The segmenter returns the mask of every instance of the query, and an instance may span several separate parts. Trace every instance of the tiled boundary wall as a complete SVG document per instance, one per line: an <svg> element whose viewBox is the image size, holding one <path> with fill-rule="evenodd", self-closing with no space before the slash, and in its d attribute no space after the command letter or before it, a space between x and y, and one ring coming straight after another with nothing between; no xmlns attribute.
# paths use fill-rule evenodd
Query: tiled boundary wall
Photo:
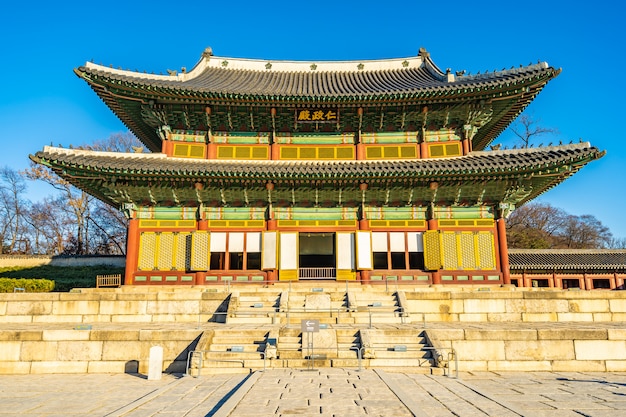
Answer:
<svg viewBox="0 0 626 417"><path fill-rule="evenodd" d="M125 256L58 256L36 255L0 255L0 267L32 267L45 265L58 266L78 266L107 265L117 267L125 267L126 260Z"/></svg>

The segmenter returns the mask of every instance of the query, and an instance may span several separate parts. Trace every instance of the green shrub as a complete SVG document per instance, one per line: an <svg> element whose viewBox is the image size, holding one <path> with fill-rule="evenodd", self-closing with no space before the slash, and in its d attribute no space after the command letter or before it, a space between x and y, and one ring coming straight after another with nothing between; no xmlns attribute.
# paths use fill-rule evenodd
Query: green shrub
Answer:
<svg viewBox="0 0 626 417"><path fill-rule="evenodd" d="M50 292L54 289L55 285L54 281L46 279L30 278L0 278L0 293L7 293L14 292L16 288L23 288L25 292Z"/></svg>
<svg viewBox="0 0 626 417"><path fill-rule="evenodd" d="M6 268L0 268L0 277L7 278L29 278L50 280L55 284L51 291L58 292L68 292L74 288L96 288L96 275L124 274L124 268L101 265L73 267L42 265L42 266L19 268L14 267ZM13 287L11 287L9 292L13 292ZM17 286L23 288L22 286Z"/></svg>

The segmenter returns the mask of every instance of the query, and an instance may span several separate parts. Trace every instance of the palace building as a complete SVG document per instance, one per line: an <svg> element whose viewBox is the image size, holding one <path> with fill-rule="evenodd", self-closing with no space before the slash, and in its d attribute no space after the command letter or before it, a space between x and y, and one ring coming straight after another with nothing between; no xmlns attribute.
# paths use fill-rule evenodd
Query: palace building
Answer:
<svg viewBox="0 0 626 417"><path fill-rule="evenodd" d="M149 152L118 153L47 147L30 158L48 167L75 186L124 211L129 218L125 285L199 285L229 282L266 282L312 280L335 280L374 283L393 280L400 284L527 284L524 279L511 278L504 220L513 209L555 186L604 153L587 143L509 150L489 146L561 70L542 63L475 75L439 69L424 48L413 58L332 62L299 62L215 57L209 47L194 68L158 75L122 70L89 63L74 70L141 141Z"/></svg>

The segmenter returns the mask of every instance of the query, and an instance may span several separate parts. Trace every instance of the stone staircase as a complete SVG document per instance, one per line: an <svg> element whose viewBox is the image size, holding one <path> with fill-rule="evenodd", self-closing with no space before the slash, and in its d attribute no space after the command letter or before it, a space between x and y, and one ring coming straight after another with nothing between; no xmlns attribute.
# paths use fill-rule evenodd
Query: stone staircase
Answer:
<svg viewBox="0 0 626 417"><path fill-rule="evenodd" d="M421 330L417 329L370 329L358 328L348 325L322 325L319 332L303 333L299 326L281 326L272 325L256 327L244 326L217 329L204 332L190 357L188 373L192 375L222 373L243 373L268 368L346 367L373 367L390 370L411 370L415 372L429 372L433 364L428 350L423 350L427 343ZM275 347L275 351L267 350L268 347Z"/></svg>
<svg viewBox="0 0 626 417"><path fill-rule="evenodd" d="M276 314L279 310L281 296L281 292L271 291L260 291L256 292L232 292L227 310L226 319L226 323L233 324L243 323L246 324L271 324L276 322Z"/></svg>
<svg viewBox="0 0 626 417"><path fill-rule="evenodd" d="M363 348L363 356L367 361L368 367L374 367L378 369L398 370L398 367L411 368L412 370L421 369L429 369L436 365L433 360L431 351L427 349L429 344L423 330L417 329L403 329L391 328L389 329L365 329L360 331Z"/></svg>

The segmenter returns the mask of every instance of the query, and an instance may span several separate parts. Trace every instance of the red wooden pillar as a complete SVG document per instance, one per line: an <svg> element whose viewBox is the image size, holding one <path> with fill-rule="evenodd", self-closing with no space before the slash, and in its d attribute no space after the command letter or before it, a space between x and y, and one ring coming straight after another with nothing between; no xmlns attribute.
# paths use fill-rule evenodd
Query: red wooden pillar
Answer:
<svg viewBox="0 0 626 417"><path fill-rule="evenodd" d="M359 231L366 231L370 230L369 222L363 209L361 212L361 217L358 222L358 227ZM357 279L361 279L360 280L362 284L370 284L370 270L362 270L357 272ZM365 191L368 187L366 183L362 183L360 186L361 191ZM359 254L354 254L357 256Z"/></svg>
<svg viewBox="0 0 626 417"><path fill-rule="evenodd" d="M465 155L469 154L470 150L469 144L469 140L466 138L462 140L462 154Z"/></svg>
<svg viewBox="0 0 626 417"><path fill-rule="evenodd" d="M506 226L505 221L503 217L496 220L497 228L498 241L499 245L498 249L503 279L504 284L511 284L510 273L509 261L508 254L508 248L506 234Z"/></svg>
<svg viewBox="0 0 626 417"><path fill-rule="evenodd" d="M206 281L206 275L207 271L197 271L195 275L195 284L198 285L205 285ZM208 221L204 219L202 219L198 221L197 226L197 230L200 231L207 231L208 229Z"/></svg>
<svg viewBox="0 0 626 417"><path fill-rule="evenodd" d="M277 231L277 222L274 217L274 215L271 204L268 210L268 218L266 222L266 231ZM278 276L276 268L271 270L267 270L267 282L274 282L278 280ZM270 194L274 189L274 184L271 182L266 182L266 189ZM272 152L274 152L274 149L278 150L278 148L273 148L277 145L272 144ZM278 244L277 240L276 250L279 250ZM271 157L274 159L274 156Z"/></svg>
<svg viewBox="0 0 626 417"><path fill-rule="evenodd" d="M426 142L423 141L423 138L422 140L419 144L419 150L420 158L425 159L429 158L428 157L428 151Z"/></svg>
<svg viewBox="0 0 626 417"><path fill-rule="evenodd" d="M125 285L129 285L133 284L133 277L138 267L139 243L139 220L135 218L131 218L128 225L127 236L126 261L125 270L125 279L124 281Z"/></svg>
<svg viewBox="0 0 626 417"><path fill-rule="evenodd" d="M438 270L431 273L432 275L432 283L437 285L441 284L441 272L442 271ZM434 230L438 230L438 223L436 219L432 218L431 218L427 220L427 227L429 231Z"/></svg>

